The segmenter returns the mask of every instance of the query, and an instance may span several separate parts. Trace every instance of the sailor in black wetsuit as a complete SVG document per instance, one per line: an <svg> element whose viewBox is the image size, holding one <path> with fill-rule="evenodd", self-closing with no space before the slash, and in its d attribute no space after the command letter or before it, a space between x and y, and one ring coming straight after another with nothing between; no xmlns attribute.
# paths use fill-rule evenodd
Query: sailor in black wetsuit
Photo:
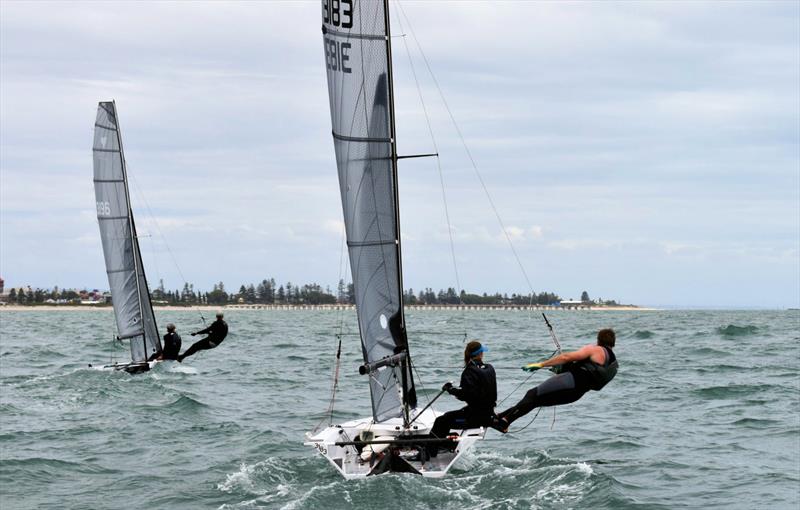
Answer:
<svg viewBox="0 0 800 510"><path fill-rule="evenodd" d="M177 360L181 346L181 339L180 335L176 333L176 326L170 322L167 326L167 332L163 338L164 344L162 354L159 359L164 360Z"/></svg>
<svg viewBox="0 0 800 510"><path fill-rule="evenodd" d="M462 373L459 388L453 387L452 383L446 383L442 389L459 399L466 402L467 406L457 410L447 412L437 418L432 426L431 435L438 438L446 438L451 428L463 429L490 425L495 417L494 408L496 404L497 388L495 371L492 365L483 362L483 353L489 350L478 341L470 341L466 347L464 357L466 365Z"/></svg>
<svg viewBox="0 0 800 510"><path fill-rule="evenodd" d="M216 320L209 327L190 334L193 336L200 334L208 334L208 336L195 343L183 354L177 357L177 361L182 362L185 358L194 354L198 351L203 350L212 349L218 346L224 339L228 332L228 325L223 319L223 313L219 311L216 315Z"/></svg>
<svg viewBox="0 0 800 510"><path fill-rule="evenodd" d="M504 433L512 422L538 407L563 405L577 401L586 393L591 390L599 391L616 376L618 365L613 349L615 342L615 332L611 329L603 329L598 332L596 345L587 345L575 352L563 353L544 362L530 364L523 369L531 371L547 367L561 366L560 373L550 378L540 385L528 391L521 401L514 406L499 414L499 419L493 426Z"/></svg>

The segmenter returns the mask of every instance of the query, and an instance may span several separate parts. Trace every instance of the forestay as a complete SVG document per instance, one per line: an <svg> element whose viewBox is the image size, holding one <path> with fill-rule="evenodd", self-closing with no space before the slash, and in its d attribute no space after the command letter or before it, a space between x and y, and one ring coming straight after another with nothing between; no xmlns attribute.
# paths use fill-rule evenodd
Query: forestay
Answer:
<svg viewBox="0 0 800 510"><path fill-rule="evenodd" d="M391 82L390 38L386 3L381 1L322 0L323 33L332 124L346 232L364 360L367 365L395 355L394 362L370 372L370 386L374 420L378 422L403 415L403 410L417 406L403 312L394 128Z"/></svg>
<svg viewBox="0 0 800 510"><path fill-rule="evenodd" d="M114 102L100 102L97 111L93 148L94 180L97 214L109 284L111 291L119 338L130 341L132 362L146 361L152 354L162 351L144 272L130 204L125 161Z"/></svg>

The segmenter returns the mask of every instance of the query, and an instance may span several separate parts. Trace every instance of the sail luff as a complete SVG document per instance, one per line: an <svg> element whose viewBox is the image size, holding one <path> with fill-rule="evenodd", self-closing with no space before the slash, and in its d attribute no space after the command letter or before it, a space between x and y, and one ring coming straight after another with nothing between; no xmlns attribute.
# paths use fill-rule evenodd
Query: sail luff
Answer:
<svg viewBox="0 0 800 510"><path fill-rule="evenodd" d="M144 310L141 291L139 267L140 253L138 245L136 231L133 216L127 174L127 168L122 141L115 100L112 100L114 115L116 126L117 140L120 153L121 163L121 168L126 199L127 211L132 247L132 252L134 260L134 271L139 309L140 316L142 319L142 328L144 333L142 337L143 351L147 353L147 344L146 333L144 318ZM135 351L132 346L132 358ZM135 359L132 361L141 361Z"/></svg>
<svg viewBox="0 0 800 510"><path fill-rule="evenodd" d="M395 229L397 260L397 272L399 295L399 325L406 354L401 364L404 412L404 417L406 424L410 419L410 407L416 407L416 395L411 374L411 360L404 314L404 296L400 221L397 146L395 109L394 97L390 15L389 0L384 0L384 10L386 33L388 90L389 94L389 120L390 127L392 172L394 185Z"/></svg>
<svg viewBox="0 0 800 510"><path fill-rule="evenodd" d="M125 189L133 250L134 262L134 268L136 276L137 290L142 326L144 331L143 346L148 358L155 353L147 351L154 350L158 353L162 350L150 294L142 260L140 247L133 214L127 170L127 164L124 152L124 146L122 142L121 128L117 114L116 103L112 100L116 122L118 142L122 166L123 180ZM152 348L148 344L153 344Z"/></svg>

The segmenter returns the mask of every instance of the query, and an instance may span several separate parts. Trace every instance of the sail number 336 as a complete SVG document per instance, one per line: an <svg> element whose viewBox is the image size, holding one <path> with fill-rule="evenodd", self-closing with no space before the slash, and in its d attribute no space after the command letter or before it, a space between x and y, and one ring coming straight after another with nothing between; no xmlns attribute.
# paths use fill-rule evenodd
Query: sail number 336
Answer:
<svg viewBox="0 0 800 510"><path fill-rule="evenodd" d="M108 201L96 201L97 215L100 216L110 216L111 212L110 205Z"/></svg>

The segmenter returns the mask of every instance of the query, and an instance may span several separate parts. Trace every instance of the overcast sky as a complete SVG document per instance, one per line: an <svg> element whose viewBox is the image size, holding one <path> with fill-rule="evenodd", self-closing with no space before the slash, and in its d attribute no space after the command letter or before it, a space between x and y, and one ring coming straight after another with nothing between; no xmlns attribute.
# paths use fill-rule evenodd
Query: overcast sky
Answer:
<svg viewBox="0 0 800 510"><path fill-rule="evenodd" d="M402 2L404 8L537 292L548 290L570 299L587 290L591 296L661 306L800 307L800 4L796 2ZM168 247L186 279L204 290L220 279L232 288L267 277L335 286L340 271L341 211L328 106L319 2L44 3L1 1L0 9L0 273L8 285L108 288L95 214L91 144L97 101L113 99L117 102L145 266L151 283L163 278L171 289L183 284ZM429 152L433 149L405 47L408 43L440 150L462 286L471 291L527 292L527 287L404 21L394 5L393 38L399 153ZM405 287L455 287L436 162L429 158L400 162L400 197Z"/></svg>

